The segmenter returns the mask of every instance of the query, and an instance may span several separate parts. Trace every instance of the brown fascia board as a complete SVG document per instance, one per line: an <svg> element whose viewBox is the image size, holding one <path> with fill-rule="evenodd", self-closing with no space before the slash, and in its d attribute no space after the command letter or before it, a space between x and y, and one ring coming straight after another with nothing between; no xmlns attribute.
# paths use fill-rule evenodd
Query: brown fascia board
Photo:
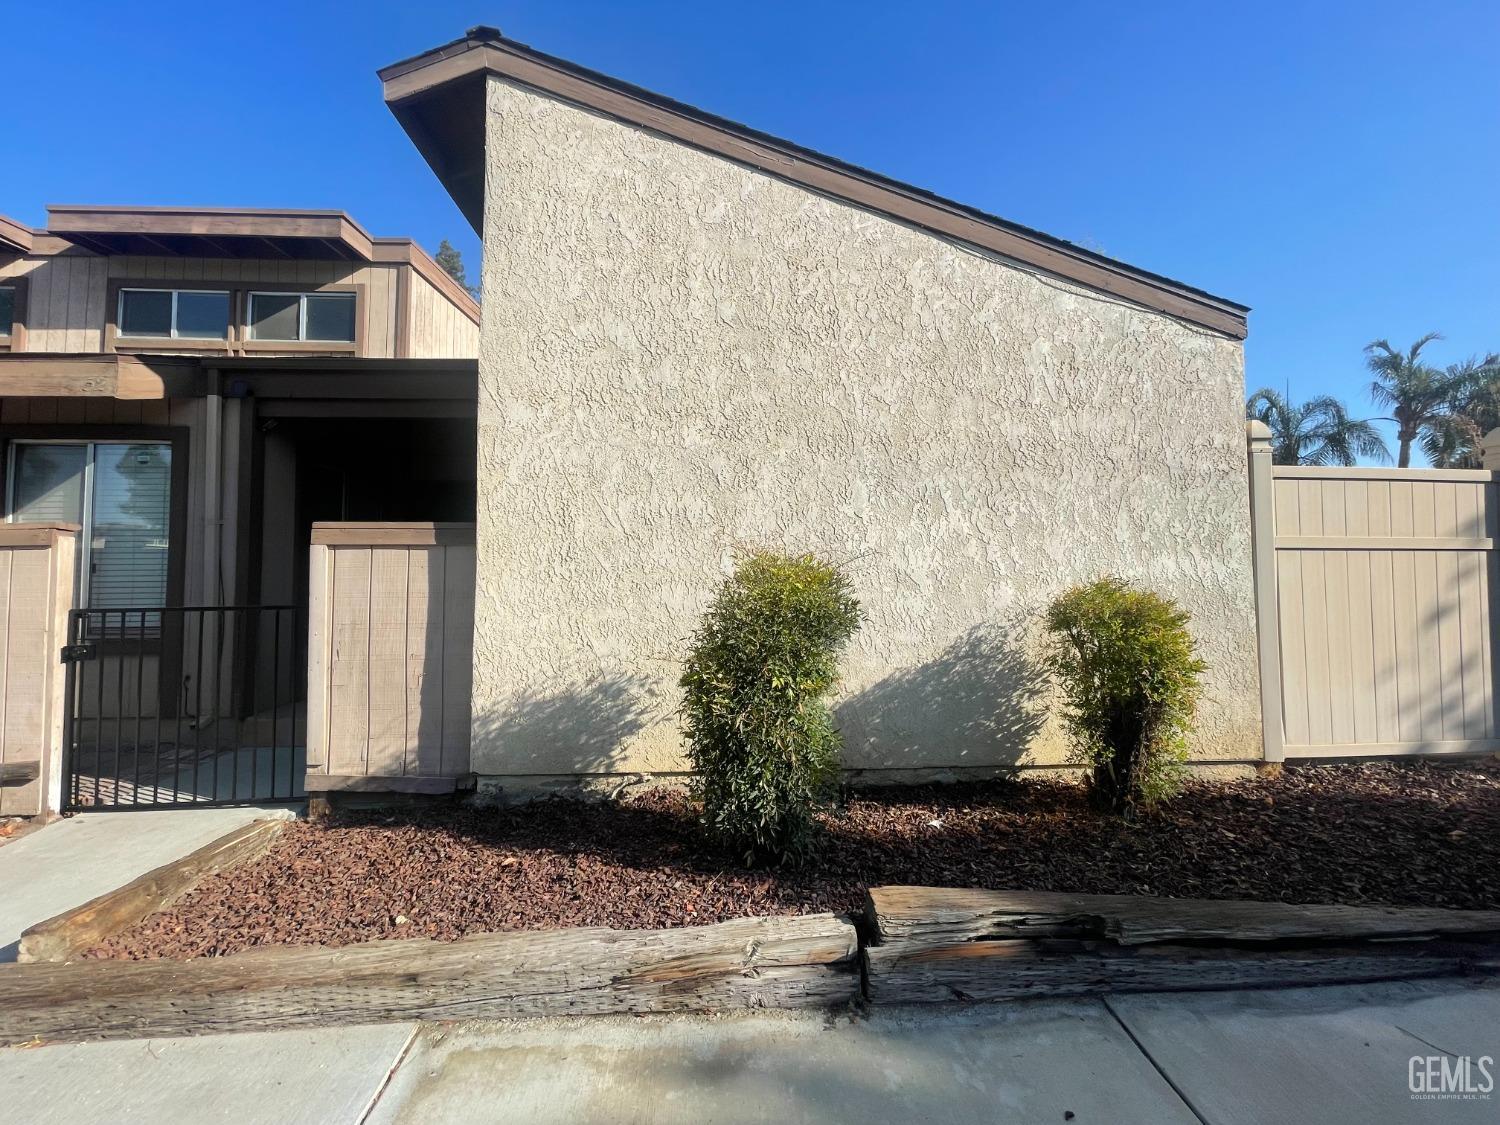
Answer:
<svg viewBox="0 0 1500 1125"><path fill-rule="evenodd" d="M30 228L4 215L0 215L0 252L26 254L31 252L33 244L33 233Z"/></svg>
<svg viewBox="0 0 1500 1125"><path fill-rule="evenodd" d="M461 285L413 240L406 238L378 237L373 240L373 261L407 264L447 298L456 308L477 325L480 320L480 306L470 293Z"/></svg>
<svg viewBox="0 0 1500 1125"><path fill-rule="evenodd" d="M384 99L475 229L483 232L484 77L494 76L641 128L926 231L989 251L1022 265L1238 339L1246 337L1248 307L1084 249L1067 242L548 55L505 38L491 28L476 28L466 37L380 70Z"/></svg>
<svg viewBox="0 0 1500 1125"><path fill-rule="evenodd" d="M213 236L320 239L341 244L360 260L372 261L372 237L346 213L336 210L285 210L202 207L126 207L83 205L48 205L48 232L66 238L77 235L86 242L89 235L111 234Z"/></svg>

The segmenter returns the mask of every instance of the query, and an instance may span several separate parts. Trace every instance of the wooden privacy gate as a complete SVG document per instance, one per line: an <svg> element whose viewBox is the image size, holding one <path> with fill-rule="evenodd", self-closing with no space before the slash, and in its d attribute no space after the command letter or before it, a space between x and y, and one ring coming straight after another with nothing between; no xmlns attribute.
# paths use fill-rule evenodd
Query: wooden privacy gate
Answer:
<svg viewBox="0 0 1500 1125"><path fill-rule="evenodd" d="M1497 487L1491 471L1274 467L1252 433L1250 474L1267 759L1500 752L1496 718L1496 618L1492 598L1496 575Z"/></svg>
<svg viewBox="0 0 1500 1125"><path fill-rule="evenodd" d="M474 525L445 523L315 523L311 538L306 792L313 794L346 791L449 793L468 784L475 565Z"/></svg>

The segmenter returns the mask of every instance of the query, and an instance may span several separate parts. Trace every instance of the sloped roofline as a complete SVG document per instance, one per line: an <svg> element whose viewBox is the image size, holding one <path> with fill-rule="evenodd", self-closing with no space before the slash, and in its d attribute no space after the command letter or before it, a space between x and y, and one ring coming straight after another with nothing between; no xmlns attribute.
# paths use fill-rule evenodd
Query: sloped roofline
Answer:
<svg viewBox="0 0 1500 1125"><path fill-rule="evenodd" d="M1248 307L1078 246L549 55L504 37L494 28L477 27L462 38L379 70L385 101L477 232L483 229L485 120L485 81L492 75L653 132L940 236L964 242L1057 277L1241 340L1246 336Z"/></svg>
<svg viewBox="0 0 1500 1125"><path fill-rule="evenodd" d="M0 215L0 252L25 254L30 252L33 244L33 233L29 227L4 215Z"/></svg>

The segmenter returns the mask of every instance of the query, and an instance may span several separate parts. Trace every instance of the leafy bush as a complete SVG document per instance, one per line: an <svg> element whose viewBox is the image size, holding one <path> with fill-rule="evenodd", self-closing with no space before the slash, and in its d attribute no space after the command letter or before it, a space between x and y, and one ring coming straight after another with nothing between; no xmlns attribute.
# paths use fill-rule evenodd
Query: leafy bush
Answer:
<svg viewBox="0 0 1500 1125"><path fill-rule="evenodd" d="M1045 622L1055 642L1048 664L1062 686L1066 702L1065 719L1079 762L1089 768L1093 795L1098 804L1115 812L1133 812L1137 806L1148 806L1178 791L1185 771L1186 739L1194 718L1204 665L1199 659L1187 626L1191 616L1169 599L1111 577L1065 591L1050 606Z"/></svg>
<svg viewBox="0 0 1500 1125"><path fill-rule="evenodd" d="M809 555L795 556L756 550L742 556L707 611L693 639L681 679L683 727L709 832L726 846L743 854L746 861L796 862L809 848L815 809L828 797L838 773L841 741L825 699L837 680L838 657L863 620L844 570Z"/></svg>

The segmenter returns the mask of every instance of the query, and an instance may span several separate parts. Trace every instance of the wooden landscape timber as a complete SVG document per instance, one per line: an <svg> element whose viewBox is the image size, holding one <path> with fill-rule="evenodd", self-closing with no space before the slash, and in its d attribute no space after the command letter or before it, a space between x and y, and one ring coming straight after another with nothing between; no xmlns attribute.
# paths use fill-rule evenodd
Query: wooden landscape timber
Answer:
<svg viewBox="0 0 1500 1125"><path fill-rule="evenodd" d="M834 1006L850 1003L861 995L854 925L832 913L792 917L740 919L709 926L650 931L622 931L594 928L484 934L446 943L426 940L384 941L339 948L277 947L194 961L91 961L0 966L0 1044L193 1034L403 1020Z"/></svg>
<svg viewBox="0 0 1500 1125"><path fill-rule="evenodd" d="M1033 892L883 886L868 892L868 917L876 939L864 949L868 999L874 1002L911 1003L1091 994L1115 991L1161 991L1289 986L1453 975L1500 970L1500 912L1356 907Z"/></svg>
<svg viewBox="0 0 1500 1125"><path fill-rule="evenodd" d="M1467 911L1439 909L1290 904L1239 900L1178 899L1146 896L1073 894L1053 892L889 886L869 890L867 911L883 940L968 941L996 938L1043 937L1107 938L1122 945L1204 940L1248 942L1430 937L1461 934L1500 935L1500 911Z"/></svg>
<svg viewBox="0 0 1500 1125"><path fill-rule="evenodd" d="M1372 942L1361 945L1255 949L1182 945L1119 946L1104 942L1075 942L1053 939L1008 939L916 947L906 943L866 947L867 997L875 1003L918 1003L1003 1000L1048 996L1072 996L1119 992L1156 992L1304 986L1460 975L1497 969L1496 946L1455 942Z"/></svg>
<svg viewBox="0 0 1500 1125"><path fill-rule="evenodd" d="M23 931L18 948L18 962L67 961L172 904L209 875L245 863L264 854L289 821L285 819L265 819L248 824L179 859L148 872L125 885Z"/></svg>

